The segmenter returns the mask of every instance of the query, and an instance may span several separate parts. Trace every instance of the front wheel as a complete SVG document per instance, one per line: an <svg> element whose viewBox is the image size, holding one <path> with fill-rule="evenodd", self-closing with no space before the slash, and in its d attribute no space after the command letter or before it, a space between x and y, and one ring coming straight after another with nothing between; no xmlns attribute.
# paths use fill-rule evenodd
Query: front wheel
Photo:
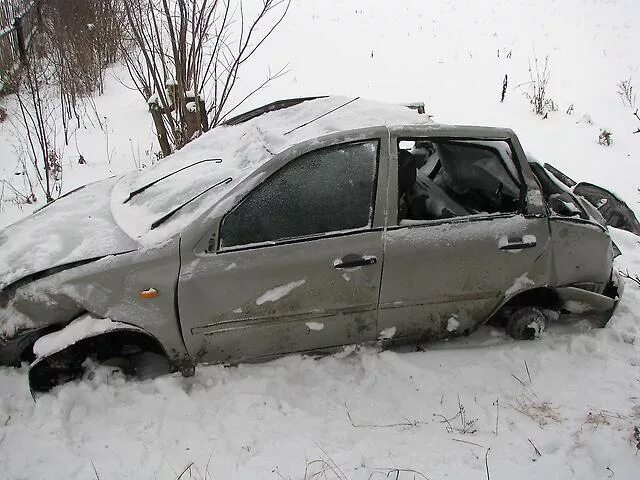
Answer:
<svg viewBox="0 0 640 480"><path fill-rule="evenodd" d="M517 340L533 340L540 337L545 330L548 322L547 317L540 308L531 306L519 308L512 312L507 321L506 328L507 333L513 338Z"/></svg>

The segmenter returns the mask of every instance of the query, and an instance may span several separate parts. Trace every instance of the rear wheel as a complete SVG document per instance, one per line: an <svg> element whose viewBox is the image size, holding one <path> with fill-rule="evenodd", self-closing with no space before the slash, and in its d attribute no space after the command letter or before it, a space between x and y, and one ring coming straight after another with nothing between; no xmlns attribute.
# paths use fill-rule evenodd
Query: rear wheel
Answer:
<svg viewBox="0 0 640 480"><path fill-rule="evenodd" d="M529 306L519 308L513 311L507 320L506 327L507 333L513 338L517 340L533 340L540 337L547 327L548 320L543 310L538 307Z"/></svg>

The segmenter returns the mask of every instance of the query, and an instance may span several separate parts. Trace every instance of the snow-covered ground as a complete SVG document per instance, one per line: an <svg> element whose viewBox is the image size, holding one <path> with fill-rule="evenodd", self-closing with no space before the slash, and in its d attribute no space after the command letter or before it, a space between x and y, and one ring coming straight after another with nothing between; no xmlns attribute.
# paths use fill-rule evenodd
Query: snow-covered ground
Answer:
<svg viewBox="0 0 640 480"><path fill-rule="evenodd" d="M306 463L312 462L307 478L324 466L327 478L381 479L392 469L415 469L431 479L475 479L490 478L640 479L640 456L633 440L633 426L640 426L640 287L629 282L617 313L605 330L588 330L585 325L555 326L538 342L515 342L488 326L467 339L427 346L425 352L360 350L317 359L295 356L260 365L198 368L195 377L166 376L152 381L128 382L99 370L93 379L64 386L32 402L24 369L0 369L0 479L175 479L191 464L183 479L304 479ZM330 93L395 102L424 101L437 122L507 126L515 130L526 149L575 178L600 184L620 194L639 213L640 136L632 133L640 124L617 95L617 83L632 76L640 86L640 4L634 0L424 1L295 0L288 18L240 79L247 87L288 62L290 73L251 99L248 108L279 98ZM144 100L111 77L104 96L95 100L109 135L94 127L81 128L65 152L64 190L151 162L156 149ZM550 96L559 107L546 121L532 114L523 95L529 78L528 65L535 51L541 61L548 55L551 69ZM640 239L624 232L613 232L623 253L619 268L640 273ZM0 125L0 179L16 179L11 127L7 121ZM29 213L9 202L0 203L0 227ZM601 127L613 131L614 145L605 148L597 143ZM504 75L510 76L505 104L498 103ZM126 82L125 72L115 67L112 73ZM76 164L81 152L89 165ZM404 472L399 479L415 478L413 473ZM467 423L461 423L460 405Z"/></svg>

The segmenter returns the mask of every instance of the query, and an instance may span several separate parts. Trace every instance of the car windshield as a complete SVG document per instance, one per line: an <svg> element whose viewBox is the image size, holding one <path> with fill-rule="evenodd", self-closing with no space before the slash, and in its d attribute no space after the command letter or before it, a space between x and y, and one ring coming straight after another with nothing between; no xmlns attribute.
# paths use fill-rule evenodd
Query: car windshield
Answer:
<svg viewBox="0 0 640 480"><path fill-rule="evenodd" d="M206 199L208 194L224 194L235 184L238 173L237 169L225 167L224 162L199 162L184 166L174 163L169 164L175 170L169 171L165 168L139 172L123 177L116 185L112 194L111 209L118 224L128 235L137 240L154 229L164 229L163 236L179 231L197 216L203 213L202 199ZM213 204L204 200L205 208Z"/></svg>

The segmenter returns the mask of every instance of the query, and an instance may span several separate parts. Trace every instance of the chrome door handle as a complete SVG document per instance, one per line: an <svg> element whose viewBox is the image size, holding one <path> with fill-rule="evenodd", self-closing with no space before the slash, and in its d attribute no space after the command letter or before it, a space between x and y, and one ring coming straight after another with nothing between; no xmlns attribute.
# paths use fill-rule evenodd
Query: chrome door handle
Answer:
<svg viewBox="0 0 640 480"><path fill-rule="evenodd" d="M504 236L499 239L498 247L502 250L518 250L535 247L537 244L537 238L533 235L524 235L524 236L515 238L511 237Z"/></svg>
<svg viewBox="0 0 640 480"><path fill-rule="evenodd" d="M373 265L377 263L377 258L374 256L364 256L353 254L348 254L342 258L335 261L334 264L334 268L339 269L346 269L355 268L363 266Z"/></svg>

